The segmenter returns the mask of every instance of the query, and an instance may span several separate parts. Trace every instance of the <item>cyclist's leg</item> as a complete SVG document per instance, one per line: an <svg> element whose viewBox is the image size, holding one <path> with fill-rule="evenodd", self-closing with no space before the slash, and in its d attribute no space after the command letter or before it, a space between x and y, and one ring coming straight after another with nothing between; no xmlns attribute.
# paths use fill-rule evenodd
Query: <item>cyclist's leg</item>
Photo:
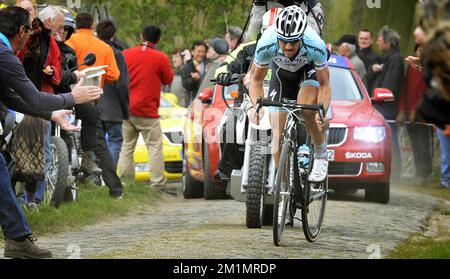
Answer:
<svg viewBox="0 0 450 279"><path fill-rule="evenodd" d="M299 78L297 73L289 72L282 69L273 63L272 64L272 77L270 82L269 95L270 100L280 102L285 98L295 100L296 98L299 86ZM270 120L272 131L272 153L274 156L275 166L278 166L281 148L281 138L284 130L287 117L287 113L281 109L273 107L269 108L270 116Z"/></svg>
<svg viewBox="0 0 450 279"><path fill-rule="evenodd" d="M311 111L304 111L303 114L308 133L311 137L314 144L314 164L310 175L309 180L313 182L321 182L326 178L328 166L325 133L321 131L316 121L317 112ZM318 92L319 84L312 64L304 67L304 81L300 89L297 101L302 104L317 104Z"/></svg>

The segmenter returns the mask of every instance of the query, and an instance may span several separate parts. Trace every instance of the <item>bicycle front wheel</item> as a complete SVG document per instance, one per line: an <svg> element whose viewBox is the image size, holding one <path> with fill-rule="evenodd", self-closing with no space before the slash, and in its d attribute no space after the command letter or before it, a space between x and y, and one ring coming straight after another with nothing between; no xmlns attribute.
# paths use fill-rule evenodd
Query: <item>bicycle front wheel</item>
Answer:
<svg viewBox="0 0 450 279"><path fill-rule="evenodd" d="M279 246L282 238L286 223L286 215L289 208L290 210L290 204L292 200L292 179L294 172L293 168L294 164L294 158L292 150L292 142L288 141L283 144L275 183L275 194L274 198L273 219L273 238L275 246Z"/></svg>
<svg viewBox="0 0 450 279"><path fill-rule="evenodd" d="M327 198L328 188L328 177L325 181L318 183L313 183L307 182L307 176L305 180L304 195L304 201L302 207L302 225L305 237L310 242L314 242L317 240L321 230L324 216Z"/></svg>

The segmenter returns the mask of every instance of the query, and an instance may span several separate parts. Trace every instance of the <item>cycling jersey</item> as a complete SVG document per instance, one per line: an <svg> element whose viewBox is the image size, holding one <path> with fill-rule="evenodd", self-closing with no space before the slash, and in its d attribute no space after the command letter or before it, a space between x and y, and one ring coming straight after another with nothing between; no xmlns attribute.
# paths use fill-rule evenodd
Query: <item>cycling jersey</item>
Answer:
<svg viewBox="0 0 450 279"><path fill-rule="evenodd" d="M291 72L296 72L309 63L313 63L316 70L321 70L327 67L328 56L325 44L318 34L314 30L308 26L302 39L302 45L297 56L293 59L286 58L283 54L282 50L279 46L275 27L272 26L265 31L258 43L255 55L255 64L261 68L269 67L270 63L272 62L282 69Z"/></svg>

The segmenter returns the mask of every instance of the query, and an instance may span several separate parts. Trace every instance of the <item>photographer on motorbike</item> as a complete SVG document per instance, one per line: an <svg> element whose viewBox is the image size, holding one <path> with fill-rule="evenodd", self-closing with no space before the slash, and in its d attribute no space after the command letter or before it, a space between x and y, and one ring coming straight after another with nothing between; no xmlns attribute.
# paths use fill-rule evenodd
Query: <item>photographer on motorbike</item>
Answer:
<svg viewBox="0 0 450 279"><path fill-rule="evenodd" d="M248 43L239 45L241 46L231 53L227 64L218 69L216 78L218 83L223 86L230 86L233 78L233 74L242 74L247 73L252 63L252 62L249 58L253 58L256 48L256 40ZM244 152L240 150L239 145L235 138L232 142L224 141L221 145L222 155L218 164L218 168L215 174L214 179L218 182L224 182L229 180L233 169L239 169L242 167L244 159ZM280 8L272 8L264 14L261 31L259 36L268 28L273 24L277 16L282 9ZM239 115L235 113L228 117L223 126L223 131L225 131L222 138L226 139L226 127L231 127L235 128ZM231 120L233 124L227 124Z"/></svg>
<svg viewBox="0 0 450 279"><path fill-rule="evenodd" d="M328 53L324 42L320 37L308 24L307 14L299 6L289 6L281 11L276 20L276 24L265 32L257 45L250 87L250 91L253 107L249 112L250 121L257 122L262 118L264 110L256 111L257 98L264 98L263 83L270 66L272 73L269 91L269 98L273 101L280 101L284 98L295 100L300 104L309 104L313 105L322 103L327 113L331 100L331 93L329 71L327 63L328 59ZM328 168L325 129L327 123L323 123L316 112L305 111L302 112L308 132L314 142L314 164L309 178L310 182L321 182L326 179ZM275 164L278 166L280 141L285 125L287 113L271 107L270 114L273 138L272 142Z"/></svg>
<svg viewBox="0 0 450 279"><path fill-rule="evenodd" d="M244 41L246 42L256 40L258 34L261 29L262 21L264 13L268 10L275 7L282 8L287 7L292 5L296 5L300 7L305 12L308 17L308 25L314 30L321 36L324 24L324 14L321 3L317 0L280 0L276 1L260 0L254 0L253 5L250 16L249 26L247 31L244 36Z"/></svg>

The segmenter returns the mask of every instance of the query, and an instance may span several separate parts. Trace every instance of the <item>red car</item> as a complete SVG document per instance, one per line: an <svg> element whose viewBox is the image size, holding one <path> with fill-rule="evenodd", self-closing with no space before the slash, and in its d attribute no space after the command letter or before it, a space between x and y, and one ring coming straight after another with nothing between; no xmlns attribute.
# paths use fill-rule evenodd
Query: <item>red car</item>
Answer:
<svg viewBox="0 0 450 279"><path fill-rule="evenodd" d="M216 185L213 181L213 177L220 159L220 151L217 128L226 109L226 105L224 101L222 93L224 93L225 98L230 105L234 102L228 88L219 85L215 85L207 78L205 78L195 99L188 107L183 136L184 140L183 147L183 194L185 198L196 198L203 197L206 199L215 199L226 198L226 188ZM210 76L207 73L206 77ZM215 69L210 70L215 71Z"/></svg>
<svg viewBox="0 0 450 279"><path fill-rule="evenodd" d="M373 107L372 102L393 101L393 93L386 89L375 89L372 101L349 59L338 56L332 56L329 62L332 93L332 119L328 139L329 175L329 187L337 192L354 192L358 189L366 189L366 200L382 203L389 202L391 159L391 131L389 126L382 115ZM192 105L188 109L189 118L187 119L184 131L184 164L183 191L186 198L204 197L208 199L225 197L225 191L214 184L212 178L220 158L218 138L216 129L226 108L222 95L224 95L227 102L232 103L231 90L204 80L200 92Z"/></svg>

